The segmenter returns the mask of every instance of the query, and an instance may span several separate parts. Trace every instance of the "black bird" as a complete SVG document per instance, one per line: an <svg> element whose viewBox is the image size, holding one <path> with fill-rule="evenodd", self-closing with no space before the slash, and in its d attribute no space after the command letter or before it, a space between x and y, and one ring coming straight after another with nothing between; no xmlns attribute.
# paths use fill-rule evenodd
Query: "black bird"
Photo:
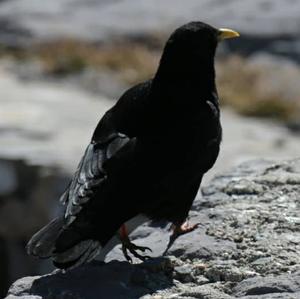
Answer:
<svg viewBox="0 0 300 299"><path fill-rule="evenodd" d="M60 200L66 206L64 215L56 218L33 236L27 246L28 253L43 258L52 258L54 265L60 268L70 268L92 260L117 234L120 239L125 257L131 261L128 251L136 257L144 259L137 251L144 251L149 248L137 246L129 241L126 224L142 215L142 219L165 220L172 223L174 229L170 242L179 235L193 230L198 225L189 225L186 221L190 209L204 174L213 166L217 158L222 135L218 97L215 82L214 58L218 42L224 39L240 36L237 32L227 29L218 29L201 22L191 22L177 29L170 37L165 46L158 69L153 79L137 85L126 91L115 105L101 119L70 183Z"/></svg>

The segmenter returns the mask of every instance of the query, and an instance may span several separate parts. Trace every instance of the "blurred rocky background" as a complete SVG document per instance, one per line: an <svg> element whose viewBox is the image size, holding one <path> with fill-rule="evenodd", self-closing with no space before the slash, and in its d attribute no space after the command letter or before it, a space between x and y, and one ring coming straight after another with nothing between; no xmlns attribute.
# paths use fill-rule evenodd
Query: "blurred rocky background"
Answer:
<svg viewBox="0 0 300 299"><path fill-rule="evenodd" d="M12 281L24 276L45 273L52 269L49 264L26 256L24 246L31 235L57 213L59 195L64 189L79 160L97 122L103 114L129 86L152 76L157 66L163 45L168 36L177 26L192 20L202 20L216 26L233 28L241 33L241 38L223 44L218 51L217 68L218 84L223 110L224 139L221 154L215 167L207 176L204 185L215 174L243 161L259 157L270 158L277 160L299 156L300 140L300 2L296 0L186 0L53 0L49 1L31 0L1 0L0 5L0 296L4 295Z"/></svg>

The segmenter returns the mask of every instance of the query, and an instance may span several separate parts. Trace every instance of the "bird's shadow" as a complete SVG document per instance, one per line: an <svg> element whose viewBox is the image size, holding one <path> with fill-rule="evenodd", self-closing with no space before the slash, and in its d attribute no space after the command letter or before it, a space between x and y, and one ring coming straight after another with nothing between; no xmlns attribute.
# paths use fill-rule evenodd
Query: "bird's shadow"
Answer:
<svg viewBox="0 0 300 299"><path fill-rule="evenodd" d="M144 295L153 293L156 291L168 288L173 285L172 274L172 267L169 260L163 257L158 257L146 261L140 264L131 264L127 262L113 261L106 263L97 261L66 272L59 271L39 278L34 281L30 290L30 294L40 296L44 299L72 298L73 299L99 299L103 298L118 299L130 299L139 298Z"/></svg>

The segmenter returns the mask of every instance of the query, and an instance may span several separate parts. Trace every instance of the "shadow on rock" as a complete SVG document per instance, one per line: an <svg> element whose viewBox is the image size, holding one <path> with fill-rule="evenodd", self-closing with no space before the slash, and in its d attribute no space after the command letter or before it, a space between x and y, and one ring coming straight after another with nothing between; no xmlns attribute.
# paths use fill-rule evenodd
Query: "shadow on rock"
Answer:
<svg viewBox="0 0 300 299"><path fill-rule="evenodd" d="M112 299L117 298L139 298L144 295L163 289L168 288L172 286L172 279L171 277L172 267L169 260L164 258L156 258L140 264L133 265L126 262L113 261L107 264L100 262L94 262L76 269L64 273L58 272L38 278L34 280L30 289L30 294L40 296L45 299L64 298L87 298L91 299L108 298Z"/></svg>

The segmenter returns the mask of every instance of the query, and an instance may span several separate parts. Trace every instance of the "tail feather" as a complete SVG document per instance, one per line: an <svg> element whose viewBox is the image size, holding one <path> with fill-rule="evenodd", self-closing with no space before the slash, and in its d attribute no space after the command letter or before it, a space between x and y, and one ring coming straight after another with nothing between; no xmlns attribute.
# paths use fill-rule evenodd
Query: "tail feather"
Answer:
<svg viewBox="0 0 300 299"><path fill-rule="evenodd" d="M63 218L61 217L57 217L59 218L56 218L47 225L40 230L35 234L33 236L28 243L26 247L27 251L29 255L37 256L41 258L47 258L51 257L55 247L55 242L63 230Z"/></svg>
<svg viewBox="0 0 300 299"><path fill-rule="evenodd" d="M64 268L72 269L81 265L89 262L93 260L98 254L100 252L101 248L100 242L93 240L86 240L81 242L72 248L65 252L57 254L54 256L53 261L54 265L59 268Z"/></svg>
<svg viewBox="0 0 300 299"><path fill-rule="evenodd" d="M68 261L77 259L80 255L88 249L91 245L92 240L86 240L82 241L68 249L64 251L60 252L55 252L53 256L53 260L60 263L66 262Z"/></svg>
<svg viewBox="0 0 300 299"><path fill-rule="evenodd" d="M91 239L81 240L79 238L79 234L75 234L74 231L65 230L64 225L64 220L62 217L56 218L34 235L26 246L28 254L42 258L52 258L53 262L56 267L64 269L69 268L73 268L85 263L90 262L99 252L101 248L100 242ZM61 240L66 241L62 244Z"/></svg>

